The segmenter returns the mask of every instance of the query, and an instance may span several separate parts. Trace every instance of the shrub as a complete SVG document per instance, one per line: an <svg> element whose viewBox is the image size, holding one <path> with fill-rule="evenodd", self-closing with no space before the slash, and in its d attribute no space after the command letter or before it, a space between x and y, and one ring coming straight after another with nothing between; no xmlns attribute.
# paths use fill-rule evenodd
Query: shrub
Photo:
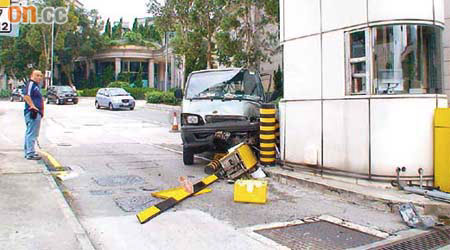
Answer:
<svg viewBox="0 0 450 250"><path fill-rule="evenodd" d="M147 97L147 95L145 95L149 92L153 92L154 90L155 89L147 88L137 88L125 87L124 89L128 92L137 100L145 100Z"/></svg>
<svg viewBox="0 0 450 250"><path fill-rule="evenodd" d="M11 95L11 91L9 90L0 90L0 98L9 98Z"/></svg>
<svg viewBox="0 0 450 250"><path fill-rule="evenodd" d="M113 82L112 82L106 87L111 88L125 88L130 87L130 84L128 82L120 81L115 81Z"/></svg>
<svg viewBox="0 0 450 250"><path fill-rule="evenodd" d="M163 92L159 91L153 91L148 94L147 101L149 103L158 104L162 102Z"/></svg>
<svg viewBox="0 0 450 250"><path fill-rule="evenodd" d="M95 97L97 93L100 88L94 88L90 89L87 89L81 90L80 96L87 97Z"/></svg>
<svg viewBox="0 0 450 250"><path fill-rule="evenodd" d="M175 97L173 92L164 92L162 96L162 103L166 104L173 105L177 104L177 99Z"/></svg>
<svg viewBox="0 0 450 250"><path fill-rule="evenodd" d="M165 92L154 90L150 92L147 92L147 101L148 103L159 104L177 105L179 103L177 99L175 97L173 92Z"/></svg>

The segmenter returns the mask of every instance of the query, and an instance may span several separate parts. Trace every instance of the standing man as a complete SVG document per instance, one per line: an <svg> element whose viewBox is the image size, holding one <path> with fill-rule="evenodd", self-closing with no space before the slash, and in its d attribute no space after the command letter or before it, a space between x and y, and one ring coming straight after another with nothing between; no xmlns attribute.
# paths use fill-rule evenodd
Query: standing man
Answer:
<svg viewBox="0 0 450 250"><path fill-rule="evenodd" d="M36 140L39 135L41 120L44 115L44 100L42 96L40 91L41 89L40 85L42 81L43 77L42 72L34 69L30 77L30 81L26 84L24 96L25 106L24 114L25 118L26 128L24 148L25 154L25 158L29 160L39 160L42 158L35 152L35 146Z"/></svg>

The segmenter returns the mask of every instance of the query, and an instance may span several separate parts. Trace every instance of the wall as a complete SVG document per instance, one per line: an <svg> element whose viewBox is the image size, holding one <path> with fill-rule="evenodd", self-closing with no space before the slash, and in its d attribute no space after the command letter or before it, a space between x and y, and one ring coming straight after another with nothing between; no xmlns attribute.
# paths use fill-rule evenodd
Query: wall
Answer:
<svg viewBox="0 0 450 250"><path fill-rule="evenodd" d="M444 74L444 88L445 94L450 97L450 1L446 0L448 1L445 5L445 18L446 30L444 34L444 61L445 67Z"/></svg>
<svg viewBox="0 0 450 250"><path fill-rule="evenodd" d="M436 107L447 107L446 96L426 95L398 95L380 96L376 95L350 96L346 95L345 32L375 25L410 23L444 26L444 17L443 0L341 0L281 0L281 29L284 48L284 60L285 98L281 103L282 137L282 153L285 160L292 163L309 165L376 177L394 176L396 166L408 166L408 175L417 176L417 168L425 168L425 174L429 176L433 175L433 115ZM450 53L447 53L448 62L450 65Z"/></svg>

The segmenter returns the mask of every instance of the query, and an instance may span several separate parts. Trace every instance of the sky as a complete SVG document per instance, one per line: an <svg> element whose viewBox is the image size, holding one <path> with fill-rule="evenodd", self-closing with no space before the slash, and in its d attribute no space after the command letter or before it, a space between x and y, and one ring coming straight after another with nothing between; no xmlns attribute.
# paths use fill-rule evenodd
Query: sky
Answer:
<svg viewBox="0 0 450 250"><path fill-rule="evenodd" d="M113 21L119 21L122 16L125 22L129 22L131 28L135 17L140 18L145 17L150 15L145 11L147 10L146 6L147 0L123 0L119 1L115 0L78 0L83 4L86 9L97 9L99 12L101 17L105 20L109 18ZM123 2L123 5L118 3Z"/></svg>

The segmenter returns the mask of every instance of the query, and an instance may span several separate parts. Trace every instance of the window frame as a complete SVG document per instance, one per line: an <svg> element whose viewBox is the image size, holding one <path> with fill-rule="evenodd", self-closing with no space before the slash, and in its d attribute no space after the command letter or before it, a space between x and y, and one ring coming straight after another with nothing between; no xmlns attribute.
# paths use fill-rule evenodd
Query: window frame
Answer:
<svg viewBox="0 0 450 250"><path fill-rule="evenodd" d="M372 55L372 41L371 28L367 27L361 29L353 30L345 32L345 77L346 81L345 86L345 96L369 96L373 94L372 85L372 77L373 73L372 70L373 66ZM365 57L351 58L352 51L351 40L351 35L359 32L364 32L365 36ZM353 77L356 76L362 79L365 74L366 84L365 90L358 93L353 93ZM366 63L365 64L366 73L358 73L354 74L352 71L352 65L363 62Z"/></svg>

